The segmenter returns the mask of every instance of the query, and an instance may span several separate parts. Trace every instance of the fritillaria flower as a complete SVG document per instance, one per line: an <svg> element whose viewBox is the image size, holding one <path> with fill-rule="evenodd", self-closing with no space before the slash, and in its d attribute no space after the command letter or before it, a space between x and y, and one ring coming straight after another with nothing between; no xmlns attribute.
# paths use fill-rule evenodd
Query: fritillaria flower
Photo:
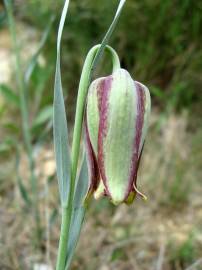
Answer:
<svg viewBox="0 0 202 270"><path fill-rule="evenodd" d="M117 69L112 75L97 79L90 85L87 99L85 119L85 130L86 150L88 159L89 179L90 177L89 190L89 194L94 193L94 197L98 198L103 195L108 196L115 205L123 202L130 203L133 201L136 193L145 197L137 188L137 173L145 138L147 131L151 105L150 98L150 94L148 88L142 84L133 80L128 72L123 69Z"/></svg>

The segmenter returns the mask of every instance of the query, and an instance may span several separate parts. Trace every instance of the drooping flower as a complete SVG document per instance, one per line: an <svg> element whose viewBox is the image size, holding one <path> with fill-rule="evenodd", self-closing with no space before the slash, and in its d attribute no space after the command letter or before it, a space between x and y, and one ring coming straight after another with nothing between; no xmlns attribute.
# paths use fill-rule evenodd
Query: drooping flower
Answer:
<svg viewBox="0 0 202 270"><path fill-rule="evenodd" d="M118 69L112 75L96 79L90 86L87 99L85 119L85 133L86 149L88 160L89 177L90 179L89 193L94 193L95 199L103 195L109 196L114 205L123 202L129 203L133 201L136 193L140 194L141 196L145 197L137 188L137 173L145 138L147 131L151 105L150 98L150 94L148 88L142 84L133 80L128 72L123 69Z"/></svg>

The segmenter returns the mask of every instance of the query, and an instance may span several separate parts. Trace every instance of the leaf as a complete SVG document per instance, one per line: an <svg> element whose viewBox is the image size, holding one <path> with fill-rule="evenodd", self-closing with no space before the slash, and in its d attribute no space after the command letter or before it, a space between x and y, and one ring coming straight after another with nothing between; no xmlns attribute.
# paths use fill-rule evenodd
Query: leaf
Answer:
<svg viewBox="0 0 202 270"><path fill-rule="evenodd" d="M12 132L12 135L19 134L20 130L21 131L18 123L16 122L15 124L12 120L12 122L8 121L5 121L7 122L3 124L3 126L7 131Z"/></svg>
<svg viewBox="0 0 202 270"><path fill-rule="evenodd" d="M22 180L19 170L20 158L20 152L17 146L16 151L16 162L15 166L16 166L17 179L17 183L20 193L22 197L22 198L26 204L27 206L31 206L31 202L32 203L28 192L23 183Z"/></svg>
<svg viewBox="0 0 202 270"><path fill-rule="evenodd" d="M0 154L3 154L10 151L12 147L12 146L8 144L5 142L1 143L0 144Z"/></svg>
<svg viewBox="0 0 202 270"><path fill-rule="evenodd" d="M119 18L121 14L121 12L126 1L127 0L120 0L119 5L117 9L116 13L112 22L108 30L103 39L100 47L95 56L94 60L92 64L91 73L92 71L91 76L93 72L97 65L99 60L101 57L108 42L115 28Z"/></svg>
<svg viewBox="0 0 202 270"><path fill-rule="evenodd" d="M71 165L69 148L67 123L65 107L64 102L63 92L61 79L60 56L61 39L66 15L68 8L69 4L69 0L66 0L65 3L60 22L59 27L57 41L57 56L56 63L55 84L54 88L53 117L53 124L54 142L56 163L57 171L57 175L59 186L60 197L62 206L67 207L70 188L70 177Z"/></svg>
<svg viewBox="0 0 202 270"><path fill-rule="evenodd" d="M162 91L163 90L155 86L151 86L150 89L151 93L155 96L161 100L165 100L166 96L164 92Z"/></svg>
<svg viewBox="0 0 202 270"><path fill-rule="evenodd" d="M88 173L86 157L84 157L81 168L78 180L76 186L76 188L74 198L74 205L72 218L70 228L70 232L68 241L67 254L66 265L65 270L67 270L69 267L74 254L75 249L78 241L82 225L84 219L85 209L83 202L88 189Z"/></svg>
<svg viewBox="0 0 202 270"><path fill-rule="evenodd" d="M36 117L33 124L34 127L41 125L45 123L52 118L53 113L53 109L52 105L47 105L49 106L44 107L39 113Z"/></svg>
<svg viewBox="0 0 202 270"><path fill-rule="evenodd" d="M18 107L20 107L20 103L18 95L14 93L14 91L6 85L5 84L1 84L0 87L0 92L8 102L10 102Z"/></svg>
<svg viewBox="0 0 202 270"><path fill-rule="evenodd" d="M24 79L25 83L28 84L32 74L36 66L38 58L46 42L51 29L53 23L55 19L55 18L54 14L50 19L46 28L43 34L41 39L37 50L31 59L25 72Z"/></svg>
<svg viewBox="0 0 202 270"><path fill-rule="evenodd" d="M1 155L9 153L9 152L11 153L15 152L13 150L15 149L17 144L16 145L16 140L12 137L8 135L7 136L7 137L3 139L3 141L4 142L0 143L0 153Z"/></svg>

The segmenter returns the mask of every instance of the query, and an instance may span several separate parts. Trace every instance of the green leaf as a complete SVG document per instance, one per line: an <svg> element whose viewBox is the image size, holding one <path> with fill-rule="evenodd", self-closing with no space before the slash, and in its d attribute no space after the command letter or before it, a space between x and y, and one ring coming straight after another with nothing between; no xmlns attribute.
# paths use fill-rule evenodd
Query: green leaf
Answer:
<svg viewBox="0 0 202 270"><path fill-rule="evenodd" d="M92 74L98 63L98 62L100 59L109 40L115 28L119 18L121 14L121 12L126 1L127 0L120 0L119 5L117 9L116 13L112 22L108 30L103 39L100 47L95 56L93 63L92 62L91 74L92 76Z"/></svg>
<svg viewBox="0 0 202 270"><path fill-rule="evenodd" d="M67 207L70 188L70 177L71 165L69 147L68 134L66 114L64 102L63 92L61 79L60 56L61 39L66 15L69 5L69 1L65 1L65 3L60 22L59 26L57 42L57 49L56 70L55 79L54 94L53 111L54 109L53 118L53 124L54 142L56 162L58 183L59 183L59 188L61 203L63 207Z"/></svg>
<svg viewBox="0 0 202 270"><path fill-rule="evenodd" d="M0 154L3 154L10 151L12 146L8 144L5 142L1 143L0 144Z"/></svg>
<svg viewBox="0 0 202 270"><path fill-rule="evenodd" d="M158 98L163 101L164 99L165 101L166 96L164 92L160 88L155 86L151 86L150 89L151 93Z"/></svg>
<svg viewBox="0 0 202 270"><path fill-rule="evenodd" d="M70 232L68 242L67 253L67 257L65 270L67 270L69 267L74 254L74 253L79 237L84 218L85 210L83 203L85 196L88 190L88 173L86 157L84 157L81 168L78 180L76 186L74 198L74 205L72 218L70 228Z"/></svg>
<svg viewBox="0 0 202 270"><path fill-rule="evenodd" d="M6 101L10 102L18 107L20 107L20 103L18 95L14 93L14 91L6 85L5 84L1 84L0 87L0 92L4 97L6 100Z"/></svg>
<svg viewBox="0 0 202 270"><path fill-rule="evenodd" d="M3 126L7 131L12 132L12 135L18 134L21 130L18 123L14 123L14 122L7 121L7 122L3 124Z"/></svg>
<svg viewBox="0 0 202 270"><path fill-rule="evenodd" d="M53 113L53 109L52 105L47 105L49 106L44 107L39 113L36 117L33 124L34 127L41 125L45 123L52 118Z"/></svg>
<svg viewBox="0 0 202 270"><path fill-rule="evenodd" d="M37 50L31 59L25 72L24 79L25 83L28 84L32 74L36 66L38 58L46 42L51 29L53 23L55 19L55 18L54 14L50 19L44 32L41 39Z"/></svg>
<svg viewBox="0 0 202 270"><path fill-rule="evenodd" d="M27 206L31 206L31 200L28 192L23 183L22 178L19 171L20 157L20 152L18 148L16 150L16 163L15 167L16 165L17 180L17 184L22 198Z"/></svg>

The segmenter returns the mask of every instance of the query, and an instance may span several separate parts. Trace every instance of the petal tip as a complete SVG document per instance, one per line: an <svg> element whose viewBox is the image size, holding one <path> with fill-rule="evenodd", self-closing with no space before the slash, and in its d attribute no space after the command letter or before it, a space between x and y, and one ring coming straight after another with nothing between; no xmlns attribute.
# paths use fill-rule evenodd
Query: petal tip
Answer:
<svg viewBox="0 0 202 270"><path fill-rule="evenodd" d="M137 194L141 197L142 197L144 201L147 201L147 196L145 195L137 189L137 188L134 184L134 189Z"/></svg>

